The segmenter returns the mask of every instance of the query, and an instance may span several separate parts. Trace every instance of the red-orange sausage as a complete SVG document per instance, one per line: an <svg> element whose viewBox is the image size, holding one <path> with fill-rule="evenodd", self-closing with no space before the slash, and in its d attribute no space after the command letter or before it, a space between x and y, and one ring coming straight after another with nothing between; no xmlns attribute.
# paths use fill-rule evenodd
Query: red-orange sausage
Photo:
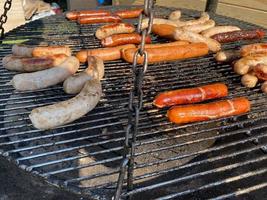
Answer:
<svg viewBox="0 0 267 200"><path fill-rule="evenodd" d="M101 42L102 46L107 47L113 47L121 45L130 44L140 44L142 39L141 35L137 33L131 33L127 34L118 34L107 37L101 40ZM151 43L151 39L148 35L145 40L146 43Z"/></svg>
<svg viewBox="0 0 267 200"><path fill-rule="evenodd" d="M174 40L174 35L173 37L176 28L178 27L176 27L171 25L165 24L153 24L152 28L152 32L155 34L159 35L161 37L167 38L173 40Z"/></svg>
<svg viewBox="0 0 267 200"><path fill-rule="evenodd" d="M78 23L81 24L88 24L105 23L117 23L122 21L122 20L119 16L115 15L110 15L106 16L97 16L83 17L79 17L78 19Z"/></svg>
<svg viewBox="0 0 267 200"><path fill-rule="evenodd" d="M248 99L243 97L239 98L236 98L231 100L227 100L215 102L204 104L180 106L177 106L170 109L167 113L167 115L170 121L179 124L183 124L201 121L205 121L225 117L239 115L247 112L250 111L250 103Z"/></svg>
<svg viewBox="0 0 267 200"><path fill-rule="evenodd" d="M177 105L194 103L201 102L206 100L224 97L228 95L228 89L226 85L221 83L215 83L217 84L212 84L199 87L184 89L180 89L161 93L157 95L153 102L153 104L159 108L164 108L162 107Z"/></svg>
<svg viewBox="0 0 267 200"><path fill-rule="evenodd" d="M106 16L111 15L111 12L110 11L102 10L86 10L82 11L71 11L66 13L66 18L70 20L76 20L80 17L84 17L97 16Z"/></svg>
<svg viewBox="0 0 267 200"><path fill-rule="evenodd" d="M115 14L122 18L123 19L136 18L142 13L143 9L135 9L131 10L123 10L117 11L113 14Z"/></svg>

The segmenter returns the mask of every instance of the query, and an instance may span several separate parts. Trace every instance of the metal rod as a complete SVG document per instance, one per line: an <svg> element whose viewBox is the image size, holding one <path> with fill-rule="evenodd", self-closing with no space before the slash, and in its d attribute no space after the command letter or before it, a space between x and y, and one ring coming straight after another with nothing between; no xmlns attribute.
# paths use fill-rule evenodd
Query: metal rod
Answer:
<svg viewBox="0 0 267 200"><path fill-rule="evenodd" d="M216 11L218 4L218 0L207 0L205 11L211 13L216 13Z"/></svg>

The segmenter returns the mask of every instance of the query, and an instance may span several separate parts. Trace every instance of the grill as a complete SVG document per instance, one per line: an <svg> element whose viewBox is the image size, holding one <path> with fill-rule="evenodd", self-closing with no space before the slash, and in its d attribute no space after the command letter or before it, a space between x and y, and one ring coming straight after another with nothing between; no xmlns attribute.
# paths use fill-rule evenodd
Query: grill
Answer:
<svg viewBox="0 0 267 200"><path fill-rule="evenodd" d="M122 198L132 197L136 199L223 199L237 197L262 199L267 196L266 188L267 184L267 105L266 96L260 90L259 86L253 89L247 89L240 85L240 77L236 75L228 64L217 64L213 58L213 54L204 57L181 61L149 65L144 81L144 107L140 115L140 128L137 137L134 172L134 190L128 191L123 187ZM103 94L101 101L94 110L75 122L49 131L40 131L33 128L28 116L32 109L41 106L47 105L68 99L73 96L64 94L61 85L33 92L17 92L11 86L7 84L15 73L5 70L1 65L0 72L0 153L23 169L44 178L50 183L78 193L83 193L94 199L110 199L114 195L122 160L124 140L128 114L128 97L132 75L131 70L131 65L121 60L105 63L106 75L102 82ZM252 103L252 109L250 113L239 116L179 126L168 122L165 116L166 110L159 110L152 106L151 102L156 94L163 91L208 84L214 82L225 82L229 87L230 93L229 97L247 96ZM69 45L75 53L83 48L95 48L100 47L100 42L93 36L98 25L79 25L74 22L67 21L64 17L59 15L38 20L19 27L7 33L6 40L33 45L47 44L64 45ZM244 29L256 28L257 26L233 19L215 15L211 17L219 24L230 24L239 26ZM155 11L156 16L165 17L174 9L156 6ZM11 53L11 44L4 43L0 48L0 58ZM184 19L190 19L199 16L199 12L190 10L182 10ZM233 49L250 42L238 42L224 45L224 49ZM163 42L167 41L154 36L152 41ZM105 9L121 9L126 7L105 7ZM128 20L136 24L137 20Z"/></svg>

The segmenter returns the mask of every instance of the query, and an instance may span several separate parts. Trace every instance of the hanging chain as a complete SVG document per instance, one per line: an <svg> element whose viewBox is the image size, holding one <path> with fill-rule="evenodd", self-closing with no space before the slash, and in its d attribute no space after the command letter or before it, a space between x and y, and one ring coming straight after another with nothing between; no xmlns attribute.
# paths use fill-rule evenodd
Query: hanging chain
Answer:
<svg viewBox="0 0 267 200"><path fill-rule="evenodd" d="M3 26L7 21L7 14L11 7L12 1L13 0L6 0L5 4L4 5L4 11L0 18L0 42L1 44L4 38L4 31L5 31L3 27Z"/></svg>
<svg viewBox="0 0 267 200"><path fill-rule="evenodd" d="M127 165L128 166L127 181L127 190L129 191L133 190L133 182L134 160L135 150L136 136L138 131L139 121L139 115L141 110L143 106L143 82L144 76L147 70L148 64L148 54L145 48L145 41L146 37L150 35L152 29L154 13L153 12L154 8L155 0L145 0L144 10L139 17L138 30L137 28L138 33L142 36L141 44L136 52L135 51L134 58L132 68L133 77L132 82L132 87L130 91L128 108L129 112L128 117L128 124L126 130L124 149L123 160L120 173L115 196L114 199L116 200L120 199L124 177L125 177ZM142 22L145 17L149 19L147 28L142 28ZM140 63L140 59L143 67L138 67L137 64Z"/></svg>

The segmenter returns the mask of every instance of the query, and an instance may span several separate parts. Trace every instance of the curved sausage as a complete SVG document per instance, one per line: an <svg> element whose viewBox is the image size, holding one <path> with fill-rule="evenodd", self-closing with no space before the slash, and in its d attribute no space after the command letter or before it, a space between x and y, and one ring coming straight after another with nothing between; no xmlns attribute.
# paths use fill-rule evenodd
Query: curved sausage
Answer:
<svg viewBox="0 0 267 200"><path fill-rule="evenodd" d="M16 44L12 46L12 54L16 56L27 57L32 57L32 54L34 47L29 46L25 45L18 45Z"/></svg>
<svg viewBox="0 0 267 200"><path fill-rule="evenodd" d="M175 90L161 93L155 97L153 103L156 107L161 108L169 106L185 104L190 104L195 103L202 102L206 100L214 99L224 97L228 95L228 89L226 85L221 83L215 83L217 84L213 84L192 88Z"/></svg>
<svg viewBox="0 0 267 200"><path fill-rule="evenodd" d="M105 25L97 29L96 33L96 37L100 40L112 35L116 34L129 33L133 33L135 31L135 27L131 24L125 23L114 23L116 24Z"/></svg>
<svg viewBox="0 0 267 200"><path fill-rule="evenodd" d="M126 19L135 18L139 17L139 16L143 11L143 9L134 9L130 10L120 10L113 13L115 14L122 18L122 19Z"/></svg>
<svg viewBox="0 0 267 200"><path fill-rule="evenodd" d="M204 121L226 117L238 115L249 112L250 110L250 103L248 99L243 97L239 98L236 98L231 100L227 100L215 102L204 104L193 105L179 106L174 107L170 109L167 113L167 115L170 121L177 124L183 124L195 122Z"/></svg>
<svg viewBox="0 0 267 200"><path fill-rule="evenodd" d="M175 22L171 20L159 18L154 18L153 21L153 25L158 24L162 24L174 26L174 27L178 27L176 23L177 22ZM142 27L141 28L143 29L148 28L148 24L149 20L150 19L147 18L143 19L142 23Z"/></svg>
<svg viewBox="0 0 267 200"><path fill-rule="evenodd" d="M254 43L256 44L251 44L242 46L240 51L242 56L247 56L255 54L266 54L267 56L267 43Z"/></svg>
<svg viewBox="0 0 267 200"><path fill-rule="evenodd" d="M198 19L196 19L185 21L176 20L175 22L177 26L177 27L190 26L195 25L202 24L209 20L210 18L209 14L205 12L204 11Z"/></svg>
<svg viewBox="0 0 267 200"><path fill-rule="evenodd" d="M230 32L234 31L238 31L241 30L239 27L235 26L215 26L217 27L212 27L206 30L205 30L202 32L200 33L205 37L210 37L217 34L222 33Z"/></svg>
<svg viewBox="0 0 267 200"><path fill-rule="evenodd" d="M67 59L67 56L64 54L56 54L58 55L54 55L46 57L42 57L38 58L39 57L30 58L26 58L10 55L4 57L2 61L4 67L9 70L13 71L24 72L33 72L42 70L50 68L57 66L63 62Z"/></svg>
<svg viewBox="0 0 267 200"><path fill-rule="evenodd" d="M62 82L77 71L79 67L79 62L77 58L75 57L68 57L62 64L56 67L36 72L19 74L14 76L11 82L13 86L16 90L23 91L29 90L32 91L44 88L55 85Z"/></svg>
<svg viewBox="0 0 267 200"><path fill-rule="evenodd" d="M175 10L177 11L174 11L170 14L168 19L171 20L176 21L174 20L179 20L181 16L181 11L179 10Z"/></svg>
<svg viewBox="0 0 267 200"><path fill-rule="evenodd" d="M175 31L177 27L173 26L174 25L162 24L153 24L152 28L152 32L155 34L161 36L159 37L167 38L173 40L174 40L174 36L173 36Z"/></svg>
<svg viewBox="0 0 267 200"><path fill-rule="evenodd" d="M262 84L261 89L265 94L267 94L267 81L266 81Z"/></svg>
<svg viewBox="0 0 267 200"><path fill-rule="evenodd" d="M199 57L208 54L208 48L206 44L204 43L196 43L194 44L182 45L154 48L150 48L146 49L146 50L148 54L148 62L150 63L154 63L166 61L170 61L189 58ZM134 48L132 49L123 49L122 52L122 58L126 61L130 63L133 63L134 56L135 52L139 49ZM144 59L145 58L139 56L137 60L138 65L139 64L143 63Z"/></svg>
<svg viewBox="0 0 267 200"><path fill-rule="evenodd" d="M267 55L256 55L254 56L246 56L238 60L234 65L234 70L237 74L242 75L246 74L250 71L254 69L252 68L258 64L267 64Z"/></svg>
<svg viewBox="0 0 267 200"><path fill-rule="evenodd" d="M261 39L264 37L265 33L263 30L257 29L255 30L246 30L234 31L225 33L221 33L213 35L214 36L210 37L216 40L221 43L226 43L238 41L243 40Z"/></svg>
<svg viewBox="0 0 267 200"><path fill-rule="evenodd" d="M267 81L267 64L260 64L256 65L253 69L253 70L257 78L259 78L261 80Z"/></svg>
<svg viewBox="0 0 267 200"><path fill-rule="evenodd" d="M145 49L152 48L168 47L176 46L181 45L187 45L190 43L187 41L176 41L174 42L165 43L159 44L147 44L145 45ZM140 46L141 45L137 46L140 47Z"/></svg>
<svg viewBox="0 0 267 200"><path fill-rule="evenodd" d="M63 84L63 88L66 94L76 94L80 92L87 81L95 79L100 80L103 78L104 74L104 64L102 60L96 57L90 56L88 59L88 67L83 71L77 74L71 76L66 79Z"/></svg>
<svg viewBox="0 0 267 200"><path fill-rule="evenodd" d="M216 61L221 62L231 62L241 57L241 54L239 50L223 50L225 51L220 51L216 53L215 57Z"/></svg>
<svg viewBox="0 0 267 200"><path fill-rule="evenodd" d="M51 105L38 108L32 110L29 117L34 127L38 129L45 130L52 129L74 121L80 118L85 115L90 111L97 105L100 100L102 93L101 83L97 80L91 80L86 82L81 92L75 97L65 101Z"/></svg>
<svg viewBox="0 0 267 200"><path fill-rule="evenodd" d="M101 42L102 46L107 47L112 47L129 44L140 44L142 39L142 36L140 34L136 33L131 33L127 34L118 34L114 35L104 38ZM147 36L145 39L145 43L151 43L151 39L150 36Z"/></svg>
<svg viewBox="0 0 267 200"><path fill-rule="evenodd" d="M106 16L111 15L111 12L110 11L102 10L86 10L88 11L84 10L86 11L71 11L66 13L66 18L70 20L76 20L80 17L84 17L97 16Z"/></svg>
<svg viewBox="0 0 267 200"><path fill-rule="evenodd" d="M119 16L113 15L110 15L106 16L97 16L83 17L79 17L78 19L78 23L81 24L89 24L106 23L118 23L122 21L122 20Z"/></svg>
<svg viewBox="0 0 267 200"><path fill-rule="evenodd" d="M86 50L82 50L77 53L76 56L81 63L85 63L87 61L87 57L90 56L96 56L103 60L104 61L109 61L121 59L121 49L135 48L136 46L132 44L127 44L129 45L124 45L115 47L107 48L102 48Z"/></svg>
<svg viewBox="0 0 267 200"><path fill-rule="evenodd" d="M174 39L179 40L183 40L188 41L193 43L200 42L206 43L210 50L214 52L218 52L221 48L221 47L220 43L215 40L211 39L212 38L207 38L197 33L192 33L194 32L187 31L177 28L174 33Z"/></svg>
<svg viewBox="0 0 267 200"><path fill-rule="evenodd" d="M196 32L194 33L199 33L210 28L214 27L215 25L215 21L213 20L209 20L205 22L200 24L192 25L183 26L182 29L186 30L187 31Z"/></svg>

